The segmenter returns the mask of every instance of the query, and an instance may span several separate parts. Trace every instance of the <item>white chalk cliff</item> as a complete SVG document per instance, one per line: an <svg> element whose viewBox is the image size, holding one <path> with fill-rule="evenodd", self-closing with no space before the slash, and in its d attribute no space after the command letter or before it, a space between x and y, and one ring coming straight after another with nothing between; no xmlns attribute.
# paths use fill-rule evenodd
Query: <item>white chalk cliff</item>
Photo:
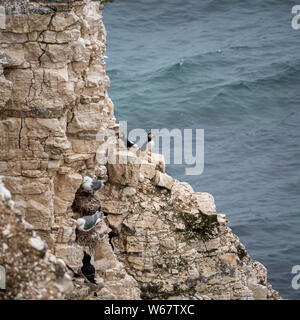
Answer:
<svg viewBox="0 0 300 320"><path fill-rule="evenodd" d="M267 281L267 270L262 264L250 258L244 246L232 232L224 215L217 213L212 194L193 191L190 185L172 178L166 173L163 157L154 153L151 162L136 163L136 157L120 146L115 152L119 158L125 158L128 164L110 164L109 159L115 138L114 134L104 142L96 138L99 131L113 131L116 126L113 104L107 93L110 83L105 71L106 32L102 20L104 1L83 0L73 1L15 1L0 1L7 9L6 20L0 34L0 172L5 186L11 194L11 198L0 195L0 264L6 268L7 291L0 291L1 299L224 299L276 299L280 298ZM89 233L76 231L76 217L93 213L100 207L111 215ZM89 283L82 276L72 279L64 263L80 274L84 250L88 252L96 269L97 285ZM80 192L82 177L87 174L99 177L108 176L108 184L94 195L86 195ZM112 239L114 250L110 244L108 233L112 230L120 235Z"/></svg>

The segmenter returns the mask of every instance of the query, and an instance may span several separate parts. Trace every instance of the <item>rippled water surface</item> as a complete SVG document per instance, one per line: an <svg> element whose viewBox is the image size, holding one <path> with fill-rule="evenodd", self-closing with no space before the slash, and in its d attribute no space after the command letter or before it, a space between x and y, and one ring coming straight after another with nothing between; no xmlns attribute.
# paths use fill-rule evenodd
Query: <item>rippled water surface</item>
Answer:
<svg viewBox="0 0 300 320"><path fill-rule="evenodd" d="M208 0L123 1L118 0L105 6L104 21L108 33L107 70L111 80L110 95L115 105L115 112L118 120L127 120L129 129L136 128L205 128L205 170L200 176L185 176L185 165L168 165L168 172L178 179L189 182L196 191L207 191L214 195L218 211L227 214L231 227L245 245L252 258L261 261L268 269L269 282L287 299L300 299L300 291L291 289L292 266L300 263L300 33L291 27L292 8L297 2L293 1L271 0L260 1Z"/></svg>

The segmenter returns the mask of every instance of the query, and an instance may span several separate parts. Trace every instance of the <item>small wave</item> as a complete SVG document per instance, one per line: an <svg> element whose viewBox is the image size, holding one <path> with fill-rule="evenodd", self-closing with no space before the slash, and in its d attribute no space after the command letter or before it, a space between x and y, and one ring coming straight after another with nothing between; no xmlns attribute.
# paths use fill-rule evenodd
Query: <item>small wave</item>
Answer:
<svg viewBox="0 0 300 320"><path fill-rule="evenodd" d="M242 62L236 62L230 55L226 56L222 55L222 59L218 58L220 54L225 52L221 49L217 49L197 54L189 57L183 57L162 67L140 74L141 78L145 80L151 80L151 82L158 82L168 80L173 80L177 78L189 77L199 74L198 81L205 85L200 90L218 90L223 88L244 89L249 90L255 86L263 84L268 84L271 88L275 85L285 81L298 80L300 71L300 60L291 62L271 63L264 64L251 71L252 66L250 62L243 63L243 68L241 69ZM214 71L221 67L224 75ZM235 50L241 47L229 47ZM229 78L237 78L235 81ZM249 48L247 46L242 48Z"/></svg>

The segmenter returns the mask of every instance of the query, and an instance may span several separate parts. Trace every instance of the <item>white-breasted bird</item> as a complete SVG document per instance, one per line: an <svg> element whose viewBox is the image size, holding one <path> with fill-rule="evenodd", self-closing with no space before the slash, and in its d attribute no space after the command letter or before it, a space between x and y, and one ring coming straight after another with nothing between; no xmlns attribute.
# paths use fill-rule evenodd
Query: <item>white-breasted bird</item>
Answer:
<svg viewBox="0 0 300 320"><path fill-rule="evenodd" d="M132 148L138 148L137 144L133 141L130 140L126 138L125 137L120 131L116 131L115 134L124 144L127 148L129 151Z"/></svg>
<svg viewBox="0 0 300 320"><path fill-rule="evenodd" d="M140 149L143 155L149 154L147 155L151 156L150 150L154 147L154 143L153 139L155 138L154 134L153 134L150 132L149 132L147 137L147 141L142 145Z"/></svg>
<svg viewBox="0 0 300 320"><path fill-rule="evenodd" d="M85 176L83 179L82 185L83 189L89 192L94 192L104 187L105 185L105 184L102 180L98 180L94 178L88 177L90 176Z"/></svg>
<svg viewBox="0 0 300 320"><path fill-rule="evenodd" d="M101 211L97 211L96 213L90 216L84 216L80 218L77 219L77 228L82 231L86 232L91 230L96 226L104 219L106 218L105 214Z"/></svg>
<svg viewBox="0 0 300 320"><path fill-rule="evenodd" d="M4 200L2 201L9 200L11 199L11 194L9 190L7 189L2 181L3 176L0 176L0 199Z"/></svg>

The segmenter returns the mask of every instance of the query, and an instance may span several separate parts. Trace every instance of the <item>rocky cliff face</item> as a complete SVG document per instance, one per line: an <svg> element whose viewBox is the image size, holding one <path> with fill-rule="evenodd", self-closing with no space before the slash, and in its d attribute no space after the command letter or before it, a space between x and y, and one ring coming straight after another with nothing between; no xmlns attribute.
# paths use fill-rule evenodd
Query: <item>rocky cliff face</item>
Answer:
<svg viewBox="0 0 300 320"><path fill-rule="evenodd" d="M1 213L0 220L0 265L6 269L6 286L7 290L0 290L0 299L60 299L64 298L66 294L73 292L73 287L71 279L67 272L66 264L61 260L56 258L47 248L46 244L36 234L32 226L23 219L22 213L11 199L11 194L5 187L0 178L0 209Z"/></svg>
<svg viewBox="0 0 300 320"><path fill-rule="evenodd" d="M258 262L251 260L245 248L227 226L227 221L224 215L217 213L213 197L206 193L194 192L188 184L180 182L167 175L163 157L155 154L138 164L137 157L119 144L116 149L114 130L117 126L112 103L108 95L109 79L105 72L104 54L106 46L106 33L102 20L102 13L105 1L80 0L76 1L1 1L6 8L5 24L1 26L0 47L0 174L15 203L14 209L2 201L1 205L0 236L3 240L3 249L0 253L0 262L7 270L7 291L1 295L5 298L133 299L173 298L178 299L275 299L280 297L267 282L266 269ZM97 286L86 282L83 277L74 278L71 284L61 261L61 274L51 277L51 265L61 259L76 272L80 273L84 250L90 254L97 273ZM76 231L76 218L101 207L111 215L90 233ZM108 176L108 184L94 195L84 196L80 191L82 177L87 174L102 177ZM23 244L28 242L31 237L38 239L31 241L40 243L39 236L47 245L42 254L29 242L29 250L23 250ZM50 278L48 286L37 277L30 280L23 275L26 268ZM19 249L20 268L14 269L12 253ZM116 155L128 163L112 164L109 158ZM65 284L55 291L51 286L62 278ZM106 139L99 139L99 132L112 132ZM109 241L110 230L120 235ZM25 219L31 226L28 231L21 222ZM41 283L46 289L45 295L40 294ZM18 285L12 279L18 274L20 281ZM6 233L7 225L11 225L10 232ZM28 288L26 292L21 290L20 286ZM55 262L49 262L50 254ZM34 264L38 269L30 269Z"/></svg>

